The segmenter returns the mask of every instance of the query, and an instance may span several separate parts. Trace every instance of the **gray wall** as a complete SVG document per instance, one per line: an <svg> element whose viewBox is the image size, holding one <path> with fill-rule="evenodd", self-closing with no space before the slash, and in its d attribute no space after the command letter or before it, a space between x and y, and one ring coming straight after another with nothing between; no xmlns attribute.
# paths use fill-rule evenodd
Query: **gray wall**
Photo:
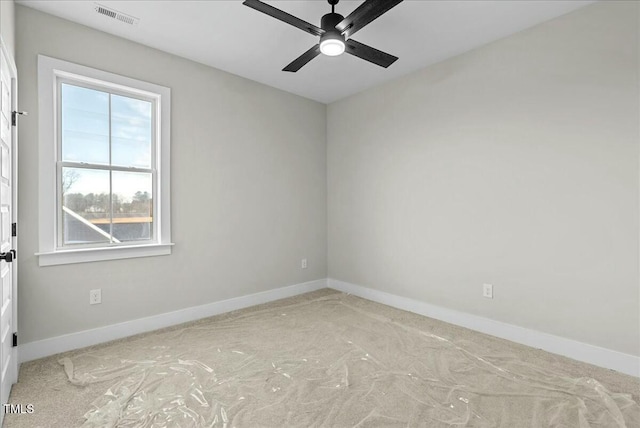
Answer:
<svg viewBox="0 0 640 428"><path fill-rule="evenodd" d="M638 151L639 131L638 2L601 2L395 81L328 106L328 204L329 274L332 278L640 356L639 281L638 254L639 220ZM482 298L482 283L494 284L494 300Z"/></svg>
<svg viewBox="0 0 640 428"><path fill-rule="evenodd" d="M15 5L13 0L0 0L0 32L10 54L15 58Z"/></svg>
<svg viewBox="0 0 640 428"><path fill-rule="evenodd" d="M311 101L21 6L17 6L17 54L20 106L31 113L20 127L19 192L20 270L19 309L20 336L23 343L326 277L326 106ZM171 256L39 268L36 255L38 242L38 158L36 57L38 53L166 86L172 88L172 231L175 247ZM89 289L102 288L102 304L89 306ZM309 269L300 270L300 259L308 257Z"/></svg>

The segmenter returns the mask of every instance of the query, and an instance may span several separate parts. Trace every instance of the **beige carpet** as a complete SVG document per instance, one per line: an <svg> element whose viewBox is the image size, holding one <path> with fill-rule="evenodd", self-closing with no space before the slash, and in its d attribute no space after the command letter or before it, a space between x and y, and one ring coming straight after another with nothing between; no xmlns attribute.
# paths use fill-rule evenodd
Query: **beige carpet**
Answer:
<svg viewBox="0 0 640 428"><path fill-rule="evenodd" d="M639 379L578 362L330 290L320 291L167 329L23 364L10 398L12 404L34 404L34 414L6 414L4 427L211 427L306 426L545 427L640 427Z"/></svg>

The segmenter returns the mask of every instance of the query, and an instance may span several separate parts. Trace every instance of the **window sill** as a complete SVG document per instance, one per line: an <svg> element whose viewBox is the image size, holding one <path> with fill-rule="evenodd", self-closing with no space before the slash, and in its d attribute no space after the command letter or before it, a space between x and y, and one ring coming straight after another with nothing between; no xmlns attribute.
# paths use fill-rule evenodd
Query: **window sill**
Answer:
<svg viewBox="0 0 640 428"><path fill-rule="evenodd" d="M170 255L172 250L173 243L167 244L156 244L128 246L122 246L103 248L86 248L80 249L62 250L51 252L42 252L34 254L39 257L39 266L47 266L91 262L110 260L124 259L155 256Z"/></svg>

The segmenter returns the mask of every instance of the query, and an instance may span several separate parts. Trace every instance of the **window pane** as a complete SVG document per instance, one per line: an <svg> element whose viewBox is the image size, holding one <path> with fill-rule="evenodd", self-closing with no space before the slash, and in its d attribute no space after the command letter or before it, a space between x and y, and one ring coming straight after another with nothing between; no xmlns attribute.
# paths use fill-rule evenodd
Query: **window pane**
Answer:
<svg viewBox="0 0 640 428"><path fill-rule="evenodd" d="M148 173L124 172L112 171L113 189L113 236L120 241L148 240L153 238L153 212L152 189L152 174Z"/></svg>
<svg viewBox="0 0 640 428"><path fill-rule="evenodd" d="M105 242L110 242L110 210L109 171L78 168L62 168L62 210L63 245Z"/></svg>
<svg viewBox="0 0 640 428"><path fill-rule="evenodd" d="M61 113L62 161L68 161L83 162L99 164L109 164L109 93L84 88L67 84L61 84Z"/></svg>
<svg viewBox="0 0 640 428"><path fill-rule="evenodd" d="M140 100L111 94L112 160L113 165L130 167L151 168L152 119L152 103Z"/></svg>

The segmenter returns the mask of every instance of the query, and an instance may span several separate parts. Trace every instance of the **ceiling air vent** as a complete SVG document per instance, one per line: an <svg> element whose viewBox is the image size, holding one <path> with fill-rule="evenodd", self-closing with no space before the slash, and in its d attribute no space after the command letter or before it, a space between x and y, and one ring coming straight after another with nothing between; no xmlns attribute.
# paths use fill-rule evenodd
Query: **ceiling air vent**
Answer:
<svg viewBox="0 0 640 428"><path fill-rule="evenodd" d="M107 17L123 22L130 25L137 25L139 21L139 18L134 17L96 3L95 8L96 12Z"/></svg>

